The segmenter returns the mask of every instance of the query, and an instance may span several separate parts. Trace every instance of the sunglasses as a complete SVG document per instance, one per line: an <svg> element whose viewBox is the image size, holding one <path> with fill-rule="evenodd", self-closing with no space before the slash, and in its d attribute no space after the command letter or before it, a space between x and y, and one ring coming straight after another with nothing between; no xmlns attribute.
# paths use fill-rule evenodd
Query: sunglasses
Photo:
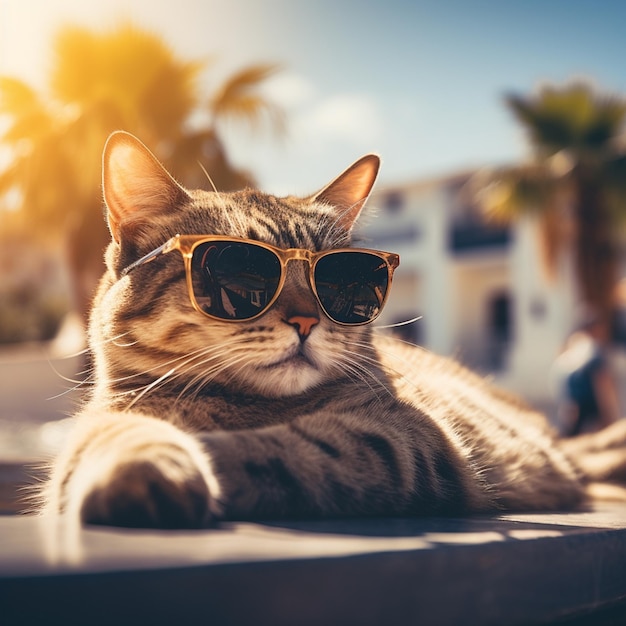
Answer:
<svg viewBox="0 0 626 626"><path fill-rule="evenodd" d="M304 249L284 249L256 241L225 236L191 235L176 235L161 246L125 268L121 273L123 277L136 268L174 250L180 250L184 260L189 297L195 309L213 319L229 321L246 321L255 319L267 311L278 298L285 282L287 263L293 260L308 261L310 286L321 308L330 319L341 325L360 325L370 323L378 317L388 297L394 270L399 264L399 256L393 253L353 248L337 249L315 252Z"/></svg>

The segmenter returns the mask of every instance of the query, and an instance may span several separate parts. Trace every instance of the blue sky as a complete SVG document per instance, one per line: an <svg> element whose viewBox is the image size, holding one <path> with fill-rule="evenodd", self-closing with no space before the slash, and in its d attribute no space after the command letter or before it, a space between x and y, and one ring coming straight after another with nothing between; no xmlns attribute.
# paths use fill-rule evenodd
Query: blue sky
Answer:
<svg viewBox="0 0 626 626"><path fill-rule="evenodd" d="M601 90L626 94L626 3L603 0L462 1L458 0L177 0L170 2L154 0L0 0L0 72L19 75L36 84L43 84L51 35L60 24L68 21L103 29L127 18L162 35L182 57L213 59L206 77L206 92L234 69L254 62L278 62L284 69L268 86L268 94L288 110L290 125L289 139L279 144L265 134L255 137L229 130L228 139L235 162L252 170L266 191L311 193L365 152L374 151L383 155L382 185L447 174L462 169L523 159L527 151L522 133L502 102L504 92L529 93L543 81L561 83L574 77L590 77Z"/></svg>

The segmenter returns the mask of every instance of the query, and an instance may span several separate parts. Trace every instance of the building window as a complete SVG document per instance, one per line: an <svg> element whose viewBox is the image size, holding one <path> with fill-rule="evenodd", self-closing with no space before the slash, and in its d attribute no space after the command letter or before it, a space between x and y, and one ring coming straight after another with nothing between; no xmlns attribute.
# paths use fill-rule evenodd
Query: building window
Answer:
<svg viewBox="0 0 626 626"><path fill-rule="evenodd" d="M480 249L497 247L501 248L509 246L511 240L511 230L509 225L492 222L486 219L480 206L475 203L472 198L468 198L465 189L466 180L464 179L448 185L448 210L450 217L450 228L448 236L448 247L450 251L456 254Z"/></svg>
<svg viewBox="0 0 626 626"><path fill-rule="evenodd" d="M402 193L395 191L387 193L384 197L383 206L386 212L392 214L396 214L402 211L404 204L404 197Z"/></svg>
<svg viewBox="0 0 626 626"><path fill-rule="evenodd" d="M499 291L492 295L488 302L488 332L489 364L491 369L496 371L503 369L506 364L506 356L512 339L513 327L511 299L510 294L505 291Z"/></svg>

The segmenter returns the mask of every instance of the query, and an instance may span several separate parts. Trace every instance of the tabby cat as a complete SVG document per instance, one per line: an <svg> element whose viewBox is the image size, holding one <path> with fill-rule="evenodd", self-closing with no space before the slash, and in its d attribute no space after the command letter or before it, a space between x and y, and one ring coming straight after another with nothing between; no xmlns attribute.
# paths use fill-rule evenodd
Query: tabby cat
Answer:
<svg viewBox="0 0 626 626"><path fill-rule="evenodd" d="M67 445L55 461L44 494L44 512L64 513L85 523L164 528L203 527L214 520L356 516L457 514L506 510L554 510L580 506L586 501L588 482L622 472L625 456L620 448L609 469L599 470L592 462L599 441L588 438L576 457L555 440L544 419L453 362L375 332L370 324L383 306L398 259L392 254L351 248L351 232L377 177L379 158L366 155L318 193L308 197L277 197L252 190L224 193L186 190L178 184L139 140L125 132L116 132L108 140L103 155L103 188L112 240L106 254L107 269L95 298L89 332L95 370L92 397L81 410ZM626 434L621 422L602 445L607 448L625 444Z"/></svg>

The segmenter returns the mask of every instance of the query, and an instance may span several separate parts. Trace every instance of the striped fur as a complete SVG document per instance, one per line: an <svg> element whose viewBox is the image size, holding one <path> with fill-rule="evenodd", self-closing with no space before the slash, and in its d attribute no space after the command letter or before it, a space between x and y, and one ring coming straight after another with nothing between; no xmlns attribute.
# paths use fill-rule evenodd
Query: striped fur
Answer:
<svg viewBox="0 0 626 626"><path fill-rule="evenodd" d="M555 509L578 506L585 500L585 479L568 454L558 446L542 418L504 396L458 365L394 340L375 336L370 327L340 327L321 314L310 290L303 263L289 263L285 288L273 307L259 319L235 324L211 320L194 311L188 297L182 260L177 252L166 254L122 277L121 270L177 233L211 233L247 237L279 246L322 250L350 245L351 230L376 178L378 159L365 157L319 193L306 198L279 198L250 190L226 194L182 189L135 138L121 132L111 136L104 154L104 188L113 240L106 254L108 268L96 297L89 332L95 364L95 386L71 437L54 466L44 494L46 512L64 512L84 522L129 526L200 527L215 519L340 516L453 514L510 509ZM320 319L305 342L285 320L296 314Z"/></svg>

